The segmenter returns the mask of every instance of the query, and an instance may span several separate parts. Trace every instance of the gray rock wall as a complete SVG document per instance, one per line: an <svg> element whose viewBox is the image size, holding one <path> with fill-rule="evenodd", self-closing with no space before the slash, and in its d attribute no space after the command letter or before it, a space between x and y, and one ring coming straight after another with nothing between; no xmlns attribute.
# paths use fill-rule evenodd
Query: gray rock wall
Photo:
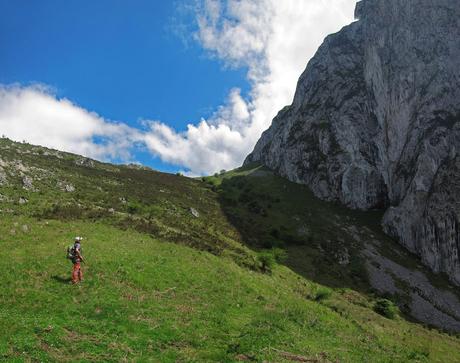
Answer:
<svg viewBox="0 0 460 363"><path fill-rule="evenodd" d="M446 272L455 283L460 284L460 221L459 153L460 147L460 2L449 0L363 0L357 4L356 15L358 20L326 39L300 78L292 105L281 110L269 129L264 133L246 162L259 161L291 180L309 185L315 194L322 199L340 202L352 208L363 209L384 208L386 212L382 223L386 232L395 237L411 251L421 256L423 262L437 272Z"/></svg>

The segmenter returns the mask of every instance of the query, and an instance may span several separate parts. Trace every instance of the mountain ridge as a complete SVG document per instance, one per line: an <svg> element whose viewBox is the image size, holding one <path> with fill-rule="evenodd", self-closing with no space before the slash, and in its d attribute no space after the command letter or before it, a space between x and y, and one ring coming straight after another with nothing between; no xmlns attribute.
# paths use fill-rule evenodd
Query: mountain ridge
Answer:
<svg viewBox="0 0 460 363"><path fill-rule="evenodd" d="M324 200L337 201L351 208L367 210L377 208L386 211L381 223L386 232L397 239L434 271L447 273L453 283L460 284L460 191L457 181L460 176L460 103L460 22L460 3L443 0L432 1L424 0L361 0L356 7L356 21L335 34L328 36L300 78L292 105L282 110L275 118L271 126L262 136L245 162L260 162L292 181L308 185L317 196Z"/></svg>

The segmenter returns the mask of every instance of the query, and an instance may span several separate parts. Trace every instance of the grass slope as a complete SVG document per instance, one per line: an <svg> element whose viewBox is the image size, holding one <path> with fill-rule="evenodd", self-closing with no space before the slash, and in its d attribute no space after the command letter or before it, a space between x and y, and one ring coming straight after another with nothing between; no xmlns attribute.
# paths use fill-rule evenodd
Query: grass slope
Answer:
<svg viewBox="0 0 460 363"><path fill-rule="evenodd" d="M377 293L370 285L366 261L362 253L366 241L377 241L376 247L381 255L409 270L421 272L429 279L433 286L460 297L459 290L448 283L448 277L441 275L436 275L421 265L420 260L383 233L380 223L382 211L354 211L337 204L324 202L315 197L309 189L302 185L292 183L276 175L262 166L253 164L232 171L201 179L219 194L220 203L226 216L239 232L245 245L257 250L277 248L281 248L287 252L286 265L299 274L308 279L333 288L352 288L368 295ZM400 305L404 313L408 290L400 296L388 296Z"/></svg>
<svg viewBox="0 0 460 363"><path fill-rule="evenodd" d="M460 339L407 321L401 317L391 320L373 312L374 297L366 291L366 282L358 267L340 270L336 262L323 280L316 268L296 269L291 248L301 249L309 256L309 246L298 241L297 226L288 224L302 205L286 212L283 201L272 200L266 196L279 185L262 171L258 179L245 179L242 184L266 185L266 195L259 189L257 198L239 201L243 188L232 185L241 181L248 169L201 181L139 169L99 164L81 166L79 157L68 154L43 155L44 149L0 140L0 163L8 181L1 186L0 243L0 359L13 362L44 361L113 361L178 362L293 361L297 355L323 362L460 362ZM65 248L76 234L85 236L84 249L87 260L84 283L80 286L68 285L71 265L64 257ZM289 252L286 266L276 263L263 274L260 248L283 247ZM300 234L314 244L327 244L327 230L312 230L313 224ZM328 205L315 200L317 216L327 222ZM33 179L33 190L24 190L24 176ZM311 264L319 255L316 248L311 248ZM63 191L62 181L76 189L71 192ZM191 214L190 207L200 212L198 219ZM339 285L341 275L346 283ZM20 198L28 200L20 205Z"/></svg>
<svg viewBox="0 0 460 363"><path fill-rule="evenodd" d="M277 266L271 275L253 272L236 264L232 260L171 243L165 243L134 231L123 231L100 223L43 221L16 218L4 220L0 231L4 237L0 254L2 280L0 318L0 356L10 361L122 361L201 362L212 361L231 362L240 357L257 361L283 361L280 350L315 357L324 352L330 361L355 362L460 361L459 340L401 320L388 320L376 314L368 307L347 302L353 291L335 293L321 304L313 300L317 285L303 279L285 267ZM67 284L71 265L62 258L66 243L74 234L85 232L87 262L85 283L77 287ZM26 224L30 231L11 234L16 222L18 231Z"/></svg>

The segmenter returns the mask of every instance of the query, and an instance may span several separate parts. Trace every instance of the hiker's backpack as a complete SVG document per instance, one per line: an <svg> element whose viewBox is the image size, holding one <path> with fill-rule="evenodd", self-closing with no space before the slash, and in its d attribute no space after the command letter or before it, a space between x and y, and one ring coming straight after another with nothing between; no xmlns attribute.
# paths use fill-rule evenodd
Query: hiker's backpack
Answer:
<svg viewBox="0 0 460 363"><path fill-rule="evenodd" d="M70 245L67 249L67 259L73 260L75 257L75 252L74 245Z"/></svg>

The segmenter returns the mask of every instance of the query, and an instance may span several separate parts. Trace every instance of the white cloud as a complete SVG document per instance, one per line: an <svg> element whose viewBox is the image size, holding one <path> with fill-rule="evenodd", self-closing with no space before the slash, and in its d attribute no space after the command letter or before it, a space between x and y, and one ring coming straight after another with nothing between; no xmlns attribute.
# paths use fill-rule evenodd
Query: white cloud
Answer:
<svg viewBox="0 0 460 363"><path fill-rule="evenodd" d="M146 130L135 129L123 124L106 120L95 113L86 110L66 99L60 99L48 88L41 86L0 86L0 132L17 141L25 140L32 143L72 152L103 160L132 160L131 149L141 145L166 162L174 164L194 175L207 174L223 169L229 169L239 166L278 111L286 105L291 103L298 77L325 37L353 20L354 0L196 0L195 12L197 27L194 37L210 55L222 61L225 66L247 68L251 91L247 97L243 98L239 89L235 88L231 91L225 104L219 107L209 119L188 125L187 130L179 133L158 121L145 121Z"/></svg>
<svg viewBox="0 0 460 363"><path fill-rule="evenodd" d="M200 121L198 125L188 125L187 132L177 133L169 127L158 122L151 123L151 129L147 139L147 145L152 152L158 155L165 161L183 166L195 174L211 173L223 168L228 169L241 165L244 158L252 149L263 131L268 128L273 118L282 107L291 103L298 78L309 60L327 35L336 31L353 20L353 14L356 0L199 0L195 9L198 27L195 37L211 55L223 61L225 65L232 67L247 67L251 91L247 99L243 99L238 89L232 90L225 105L221 106L210 119Z"/></svg>
<svg viewBox="0 0 460 363"><path fill-rule="evenodd" d="M113 160L117 159L126 160L131 158L130 149L140 138L139 132L121 123L108 122L95 113L86 110L65 99L58 99L49 88L39 85L24 87L18 85L6 86L0 86L0 133L16 141L24 140L30 143L75 153L102 160ZM95 138L100 138L96 142Z"/></svg>

